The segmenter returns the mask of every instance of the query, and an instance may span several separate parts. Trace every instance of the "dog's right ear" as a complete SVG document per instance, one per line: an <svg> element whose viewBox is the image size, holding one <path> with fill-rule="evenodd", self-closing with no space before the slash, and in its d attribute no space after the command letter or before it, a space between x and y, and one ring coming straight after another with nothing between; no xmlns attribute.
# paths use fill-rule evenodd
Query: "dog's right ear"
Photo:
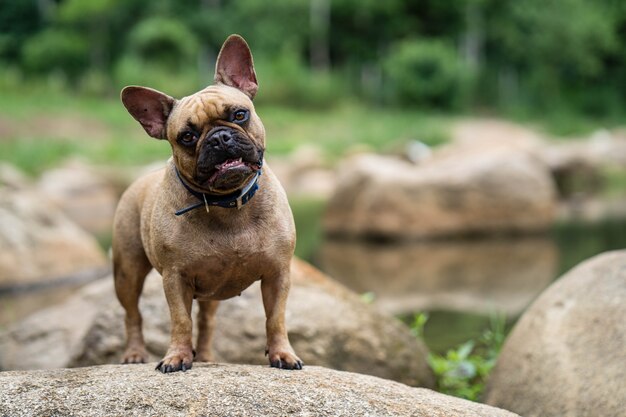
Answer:
<svg viewBox="0 0 626 417"><path fill-rule="evenodd" d="M166 125L168 117L176 101L175 99L167 95L156 90L145 87L133 86L128 86L123 89L121 93L121 100L128 111L141 125L144 129L151 137L159 139L166 139Z"/></svg>
<svg viewBox="0 0 626 417"><path fill-rule="evenodd" d="M249 47L245 40L240 35L230 35L224 43L218 55L214 80L216 84L224 84L238 89L252 99L256 95L258 88L258 83L254 67L252 55Z"/></svg>

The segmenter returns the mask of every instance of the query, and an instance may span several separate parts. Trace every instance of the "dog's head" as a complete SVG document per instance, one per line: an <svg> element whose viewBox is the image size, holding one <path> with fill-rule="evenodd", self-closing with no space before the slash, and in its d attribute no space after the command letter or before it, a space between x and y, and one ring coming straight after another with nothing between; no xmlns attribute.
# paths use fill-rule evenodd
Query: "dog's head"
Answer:
<svg viewBox="0 0 626 417"><path fill-rule="evenodd" d="M121 94L122 102L129 112L142 126L149 135L158 139L167 139L172 148L174 162L184 179L197 188L215 194L227 194L242 188L256 173L261 167L265 145L265 134L264 127L254 108L252 101L258 88L251 52L245 40L237 35L232 35L224 42L217 60L214 84L194 94L178 100L156 90L144 87L131 86L124 88Z"/></svg>

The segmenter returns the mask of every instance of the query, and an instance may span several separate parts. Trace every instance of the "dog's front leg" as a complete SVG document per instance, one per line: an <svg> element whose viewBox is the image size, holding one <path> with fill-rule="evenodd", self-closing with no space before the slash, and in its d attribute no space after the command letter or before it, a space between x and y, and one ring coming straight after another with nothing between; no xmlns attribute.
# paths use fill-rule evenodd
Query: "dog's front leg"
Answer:
<svg viewBox="0 0 626 417"><path fill-rule="evenodd" d="M171 341L166 355L159 363L156 368L164 373L179 371L180 370L185 371L191 368L193 360L192 339L192 330L191 309L193 298L193 290L179 273L171 272L167 273L163 272L163 284L165 294L170 311L171 321Z"/></svg>
<svg viewBox="0 0 626 417"><path fill-rule="evenodd" d="M302 369L303 364L294 351L289 342L287 332L285 325L285 313L286 303L290 286L290 278L289 269L287 267L279 276L273 277L263 278L261 282L262 295L266 316L266 330L267 340L266 353L269 357L270 365L274 367L286 369Z"/></svg>

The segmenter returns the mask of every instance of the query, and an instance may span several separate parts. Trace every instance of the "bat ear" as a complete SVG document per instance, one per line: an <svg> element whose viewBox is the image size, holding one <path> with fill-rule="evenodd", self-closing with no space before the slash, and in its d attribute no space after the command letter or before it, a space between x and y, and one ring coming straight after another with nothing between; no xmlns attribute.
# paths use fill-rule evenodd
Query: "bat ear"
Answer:
<svg viewBox="0 0 626 417"><path fill-rule="evenodd" d="M254 68L252 55L247 43L240 35L232 35L227 38L222 47L218 56L214 80L216 84L224 84L238 89L253 99L258 89L258 84Z"/></svg>
<svg viewBox="0 0 626 417"><path fill-rule="evenodd" d="M166 125L168 117L176 101L175 99L165 94L151 88L135 86L128 86L123 89L121 93L121 100L128 111L141 125L144 129L151 137L159 139L166 139Z"/></svg>

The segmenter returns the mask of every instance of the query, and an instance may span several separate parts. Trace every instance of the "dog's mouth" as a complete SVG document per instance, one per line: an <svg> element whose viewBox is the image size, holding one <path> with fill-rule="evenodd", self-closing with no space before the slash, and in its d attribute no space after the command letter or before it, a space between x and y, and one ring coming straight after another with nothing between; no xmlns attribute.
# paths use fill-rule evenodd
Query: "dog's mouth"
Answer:
<svg viewBox="0 0 626 417"><path fill-rule="evenodd" d="M245 185L245 182L250 180L255 173L261 169L260 163L244 161L241 157L236 159L229 159L219 164L215 165L214 171L204 183L210 188L222 192L235 190Z"/></svg>

